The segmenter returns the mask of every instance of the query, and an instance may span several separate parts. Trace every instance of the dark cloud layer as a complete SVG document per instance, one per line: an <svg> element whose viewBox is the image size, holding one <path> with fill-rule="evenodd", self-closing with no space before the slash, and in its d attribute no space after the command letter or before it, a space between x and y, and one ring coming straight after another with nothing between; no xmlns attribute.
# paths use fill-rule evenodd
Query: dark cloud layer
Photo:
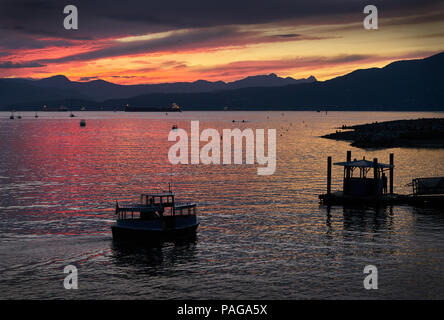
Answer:
<svg viewBox="0 0 444 320"><path fill-rule="evenodd" d="M364 6L368 4L368 1L358 0L323 0L315 1L281 0L266 1L260 0L227 0L223 1L197 0L127 0L123 1L91 0L71 0L67 2L56 0L0 0L0 30L7 30L13 33L34 34L50 37L60 37L70 39L91 39L107 37L117 37L130 34L142 34L179 29L251 24L274 23L286 21L320 24L342 23L361 19ZM375 0L370 2L381 8L381 14L385 17L400 17L410 14L419 14L443 2L439 0ZM63 8L68 2L77 6L79 11L79 30L69 31L63 29Z"/></svg>
<svg viewBox="0 0 444 320"><path fill-rule="evenodd" d="M46 65L38 63L39 62L30 62L20 63L16 63L9 61L5 62L0 62L0 68L30 68L45 67Z"/></svg>
<svg viewBox="0 0 444 320"><path fill-rule="evenodd" d="M143 53L150 53L164 51L172 52L181 51L192 50L196 48L208 50L223 47L237 47L260 43L290 41L326 39L320 37L296 35L291 37L278 35L278 36L271 35L271 36L264 35L260 32L248 31L242 31L233 26L222 26L209 28L193 29L171 33L167 36L159 38L124 42L110 41L108 44L104 43L104 47L93 50L83 53L65 56L60 58L39 60L42 63L63 63L71 61L85 61L108 57L113 57L127 55L135 55Z"/></svg>

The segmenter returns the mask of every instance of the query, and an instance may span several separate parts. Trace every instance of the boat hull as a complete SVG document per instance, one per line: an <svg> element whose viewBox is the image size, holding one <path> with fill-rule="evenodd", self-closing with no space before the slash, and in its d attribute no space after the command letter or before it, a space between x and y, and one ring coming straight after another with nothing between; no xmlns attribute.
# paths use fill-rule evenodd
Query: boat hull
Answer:
<svg viewBox="0 0 444 320"><path fill-rule="evenodd" d="M161 229L149 229L133 228L125 226L121 226L115 225L111 226L113 238L117 240L133 240L154 242L158 242L173 241L192 237L196 235L196 231L200 223L196 223L196 224L181 228Z"/></svg>

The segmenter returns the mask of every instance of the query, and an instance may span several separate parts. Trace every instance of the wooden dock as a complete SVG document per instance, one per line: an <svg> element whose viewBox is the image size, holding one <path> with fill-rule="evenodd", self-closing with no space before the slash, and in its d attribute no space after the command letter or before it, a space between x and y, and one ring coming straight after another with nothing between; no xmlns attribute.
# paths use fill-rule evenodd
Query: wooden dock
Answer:
<svg viewBox="0 0 444 320"><path fill-rule="evenodd" d="M319 199L323 205L345 205L358 206L362 205L377 206L400 205L405 205L427 207L444 207L444 195L412 195L392 194L384 195L379 197L371 196L363 196L361 197L344 195L342 191L332 193L319 195Z"/></svg>
<svg viewBox="0 0 444 320"><path fill-rule="evenodd" d="M412 194L405 195L401 194L397 194L393 192L394 170L394 155L391 153L389 157L389 164L380 164L376 158L372 161L355 159L351 161L351 151L347 151L347 161L335 163L335 165L343 166L344 170L343 191L331 192L331 175L332 157L327 157L327 193L318 196L322 204L327 206L334 205L345 205L358 206L365 205L376 206L399 205L423 206L444 207L444 177L418 178L412 180ZM366 175L373 169L373 174L370 178ZM389 178L385 174L385 170L389 170ZM359 170L359 177L353 176Z"/></svg>

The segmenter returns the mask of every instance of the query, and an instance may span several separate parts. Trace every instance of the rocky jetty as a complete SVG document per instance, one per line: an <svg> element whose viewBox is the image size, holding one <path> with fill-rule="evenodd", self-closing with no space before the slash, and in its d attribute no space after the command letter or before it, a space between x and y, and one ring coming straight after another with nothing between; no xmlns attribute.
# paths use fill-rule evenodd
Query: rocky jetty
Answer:
<svg viewBox="0 0 444 320"><path fill-rule="evenodd" d="M444 118L424 118L412 120L401 120L381 122L376 122L368 124L349 126L344 125L335 132L321 137L325 138L346 141L350 141L352 146L368 149L369 148L389 148L400 147L423 148L444 148Z"/></svg>

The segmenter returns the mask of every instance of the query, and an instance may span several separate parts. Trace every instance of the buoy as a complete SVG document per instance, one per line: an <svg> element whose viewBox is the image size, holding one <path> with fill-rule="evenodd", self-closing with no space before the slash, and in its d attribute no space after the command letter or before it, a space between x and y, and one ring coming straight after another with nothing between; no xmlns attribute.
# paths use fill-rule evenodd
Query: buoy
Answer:
<svg viewBox="0 0 444 320"><path fill-rule="evenodd" d="M86 122L83 118L80 122L80 126L83 127L87 126L86 125Z"/></svg>

